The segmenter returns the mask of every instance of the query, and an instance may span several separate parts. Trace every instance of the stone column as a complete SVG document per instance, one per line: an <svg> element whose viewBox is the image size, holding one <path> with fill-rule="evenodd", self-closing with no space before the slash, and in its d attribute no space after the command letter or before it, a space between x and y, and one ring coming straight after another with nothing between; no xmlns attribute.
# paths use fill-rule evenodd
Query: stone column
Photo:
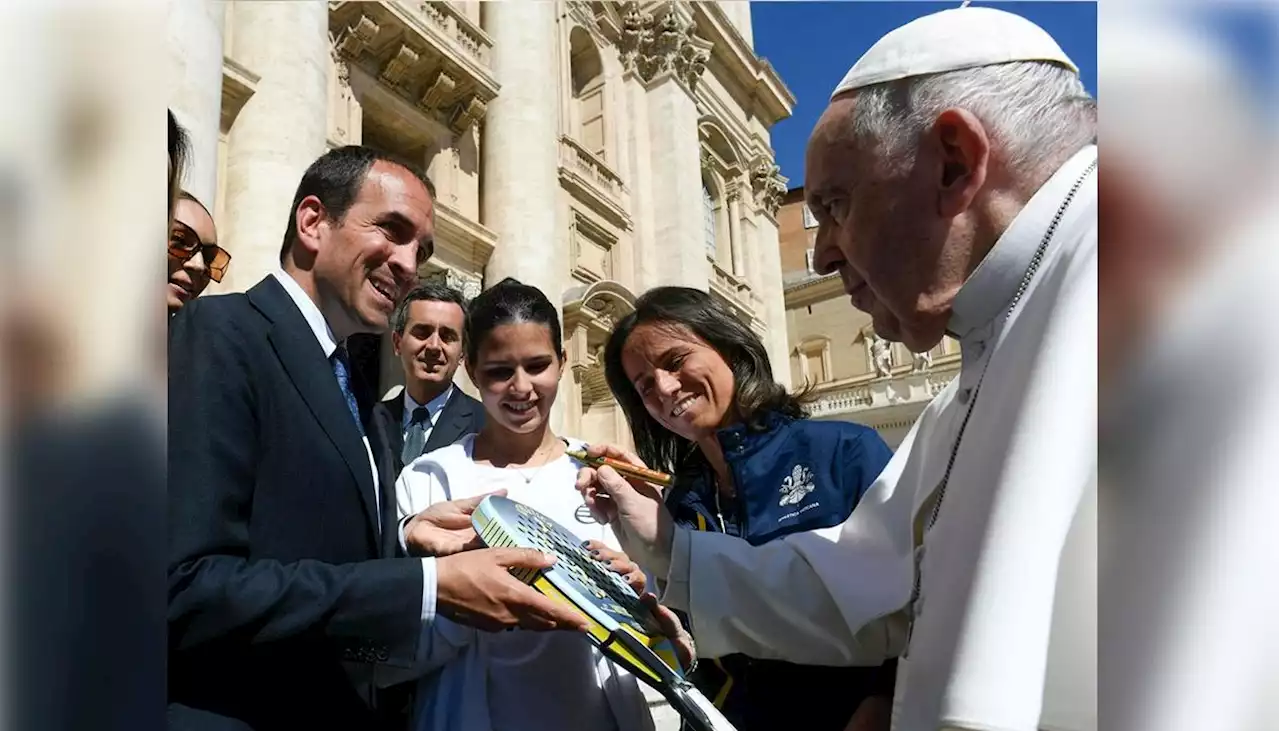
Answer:
<svg viewBox="0 0 1280 731"><path fill-rule="evenodd" d="M762 215L759 221L759 244L758 255L760 263L761 294L764 306L764 318L768 325L768 334L765 343L768 349L775 379L785 386L790 387L790 371L788 351L785 303L782 282L779 234L777 223Z"/></svg>
<svg viewBox="0 0 1280 731"><path fill-rule="evenodd" d="M741 205L740 201L741 191L737 184L732 183L728 195L729 219L729 234L731 242L732 268L733 274L741 279L746 277L744 258L744 247L745 243L742 237L741 224Z"/></svg>
<svg viewBox="0 0 1280 731"><path fill-rule="evenodd" d="M222 90L224 1L216 0L187 0L170 5L167 22L167 44L170 73L168 103L178 121L189 133L191 140L191 158L182 186L212 211L216 206L218 148L220 125Z"/></svg>
<svg viewBox="0 0 1280 731"><path fill-rule="evenodd" d="M701 182L696 108L692 94L709 58L711 44L687 31L692 25L686 6L672 2L658 6L652 13L641 12L637 3L626 3L624 36L620 46L624 67L643 81L647 92L643 112L647 117L650 171L648 177L647 212L654 250L648 257L641 256L639 271L645 275L652 273L656 280L639 282L645 287L661 284L685 285L705 290L712 275L703 240ZM645 185L642 179L636 181L637 188Z"/></svg>
<svg viewBox="0 0 1280 731"><path fill-rule="evenodd" d="M491 3L485 10L486 31L493 39L493 71L502 90L488 107L484 122L482 223L497 233L500 239L486 267L486 286L511 276L541 288L554 303L560 300L568 270L566 233L558 224L558 95L548 88L556 86L555 4L542 2Z"/></svg>
<svg viewBox="0 0 1280 731"><path fill-rule="evenodd" d="M229 134L226 173L226 219L222 224L221 239L233 257L225 289L245 291L279 265L279 251L294 194L305 169L326 150L330 54L327 2L236 2L231 10L231 57L260 77L257 89L241 111Z"/></svg>
<svg viewBox="0 0 1280 731"><path fill-rule="evenodd" d="M492 68L501 90L486 111L483 130L482 165L483 174L482 223L498 234L498 243L485 269L485 283L488 287L509 276L540 289L558 307L567 284L569 274L567 228L559 214L558 141L559 110L557 57L556 2L523 2L488 3L484 10L485 30L493 40ZM561 429L565 407L563 397L553 407L552 428Z"/></svg>
<svg viewBox="0 0 1280 731"><path fill-rule="evenodd" d="M669 74L652 81L647 94L652 148L652 185L651 194L658 284L688 286L706 290L712 274L707 258L702 225L703 216L696 108L690 91L682 81Z"/></svg>

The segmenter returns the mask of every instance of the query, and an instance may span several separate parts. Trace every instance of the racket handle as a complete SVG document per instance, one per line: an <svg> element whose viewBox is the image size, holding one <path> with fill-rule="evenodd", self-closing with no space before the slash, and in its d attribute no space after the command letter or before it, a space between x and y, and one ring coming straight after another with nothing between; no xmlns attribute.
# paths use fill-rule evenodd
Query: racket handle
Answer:
<svg viewBox="0 0 1280 731"><path fill-rule="evenodd" d="M640 467L625 462L605 457L591 458L584 451L576 450L566 450L566 454L575 459L595 467L608 466L614 469L621 474L632 477L664 487L670 486L673 477L665 473Z"/></svg>
<svg viewBox="0 0 1280 731"><path fill-rule="evenodd" d="M684 721L690 731L736 731L736 727L726 719L710 700L692 685L686 682L673 688L667 696L668 700Z"/></svg>

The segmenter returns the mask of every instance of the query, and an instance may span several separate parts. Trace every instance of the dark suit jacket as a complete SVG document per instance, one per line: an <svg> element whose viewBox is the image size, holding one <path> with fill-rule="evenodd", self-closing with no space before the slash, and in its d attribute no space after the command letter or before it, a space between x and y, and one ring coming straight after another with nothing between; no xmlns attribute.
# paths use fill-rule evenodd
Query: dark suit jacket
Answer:
<svg viewBox="0 0 1280 731"><path fill-rule="evenodd" d="M169 677L169 721L171 729L389 728L391 722L374 710L372 694L359 691L346 672L352 667L366 674L412 664L421 634L422 569L419 559L389 558L385 536L396 528L383 522L380 539L370 462L329 363L307 322L279 282L270 277L247 292L199 299L184 307L170 325L168 466L170 541L168 577ZM353 384L366 426L373 401L369 389ZM376 457L387 448L371 435Z"/></svg>
<svg viewBox="0 0 1280 731"><path fill-rule="evenodd" d="M456 388L446 403L424 446L422 454L450 445L465 435L479 432L485 423L485 414L482 403ZM394 502L394 484L404 466L402 458L404 409L403 392L398 392L395 396L375 404L372 415L372 431L378 433L379 440L387 444L387 459L380 461L379 470L385 483L390 486ZM392 504L391 516L394 522L395 510Z"/></svg>

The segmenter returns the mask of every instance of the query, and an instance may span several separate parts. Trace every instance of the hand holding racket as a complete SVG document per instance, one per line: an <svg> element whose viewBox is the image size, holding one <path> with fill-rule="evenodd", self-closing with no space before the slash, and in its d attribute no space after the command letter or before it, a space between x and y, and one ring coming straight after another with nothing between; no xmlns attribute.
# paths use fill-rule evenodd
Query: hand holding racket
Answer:
<svg viewBox="0 0 1280 731"><path fill-rule="evenodd" d="M506 490L499 490L494 492L465 499L436 503L411 518L404 526L405 542L410 556L421 557L431 556L440 557L485 547L472 526L471 517L476 507L489 495L506 496Z"/></svg>
<svg viewBox="0 0 1280 731"><path fill-rule="evenodd" d="M607 522L613 530L624 550L646 570L655 575L666 576L670 563L671 544L674 533L674 523L664 504L661 492L651 482L632 476L625 477L611 466L606 465L598 468L584 467L580 469L576 485L593 516L600 522ZM645 467L637 456L619 448L608 445L594 445L588 448L588 457L607 457L624 461L638 467Z"/></svg>
<svg viewBox="0 0 1280 731"><path fill-rule="evenodd" d="M582 545L593 557L607 565L611 571L622 576L636 593L640 595L640 600L652 613L662 632L674 645L681 667L688 670L697 654L692 636L686 631L678 618L672 611L659 603L656 595L646 592L647 580L642 570L624 554L613 550L601 542L594 540L588 540Z"/></svg>
<svg viewBox="0 0 1280 731"><path fill-rule="evenodd" d="M609 570L587 551L581 538L530 507L493 495L482 502L472 515L476 531L488 546L536 549L558 557L554 565L538 568L513 569L513 575L547 597L579 612L589 623L585 635L607 657L641 681L661 692L693 731L733 731L733 727L714 706L687 678L685 666L695 655L692 642L671 611L659 606L651 594L642 599L617 572ZM607 466L602 471L620 480ZM474 555L466 552L457 558Z"/></svg>

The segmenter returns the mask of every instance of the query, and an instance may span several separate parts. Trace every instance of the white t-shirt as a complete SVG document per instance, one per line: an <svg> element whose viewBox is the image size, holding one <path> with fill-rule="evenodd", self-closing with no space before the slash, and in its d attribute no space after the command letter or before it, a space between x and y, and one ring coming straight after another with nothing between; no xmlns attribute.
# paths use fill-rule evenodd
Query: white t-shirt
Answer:
<svg viewBox="0 0 1280 731"><path fill-rule="evenodd" d="M564 632L479 632L438 617L436 642L424 671L436 673L423 679L415 706L414 729L445 728L473 731L530 731L576 729L605 731L654 728L637 681L606 659L585 636ZM472 457L475 434L421 457L405 468L396 484L397 509L401 520L440 502L467 498L505 488L509 498L542 512L584 540L595 539L617 550L618 544L608 526L595 523L574 486L580 463L566 455L541 466L527 469L499 468L475 463ZM572 447L583 448L581 441L567 440Z"/></svg>

